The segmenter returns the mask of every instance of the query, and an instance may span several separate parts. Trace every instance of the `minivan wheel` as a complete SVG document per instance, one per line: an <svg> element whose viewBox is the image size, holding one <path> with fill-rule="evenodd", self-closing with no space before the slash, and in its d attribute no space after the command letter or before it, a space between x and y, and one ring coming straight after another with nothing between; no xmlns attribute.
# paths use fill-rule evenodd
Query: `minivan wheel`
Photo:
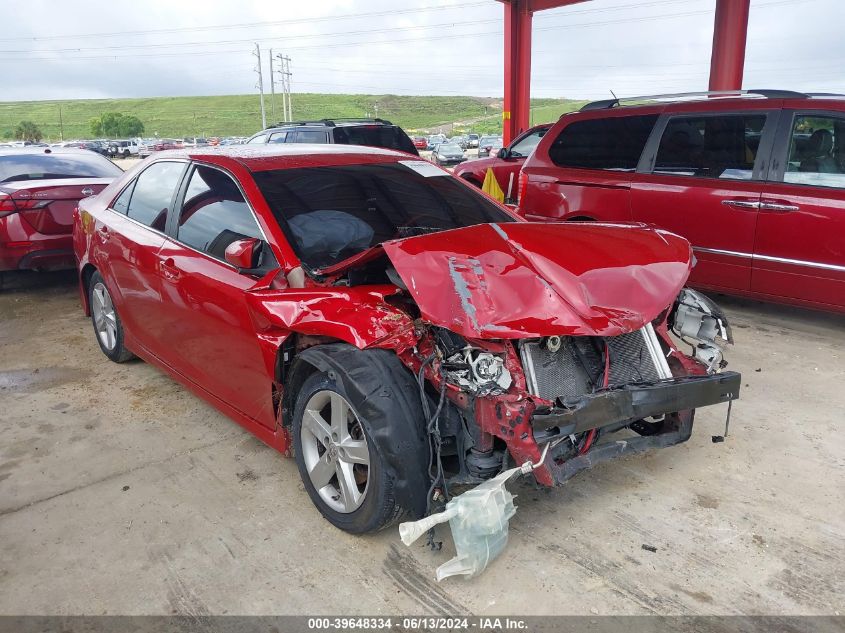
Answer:
<svg viewBox="0 0 845 633"><path fill-rule="evenodd" d="M89 283L89 302L92 321L98 344L105 355L114 362L121 363L133 358L134 354L124 346L124 333L121 321L116 309L109 291L102 277L99 272L94 272Z"/></svg>
<svg viewBox="0 0 845 633"><path fill-rule="evenodd" d="M376 531L392 523L401 511L394 498L392 478L388 477L385 462L351 400L339 382L320 372L316 372L305 381L297 397L292 426L295 458L306 491L322 515L338 528L351 533L362 533Z"/></svg>

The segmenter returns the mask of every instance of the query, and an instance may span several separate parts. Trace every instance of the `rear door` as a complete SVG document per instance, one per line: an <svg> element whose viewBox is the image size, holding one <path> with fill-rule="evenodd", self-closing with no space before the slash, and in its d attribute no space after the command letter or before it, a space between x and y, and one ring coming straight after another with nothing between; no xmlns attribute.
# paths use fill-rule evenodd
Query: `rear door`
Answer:
<svg viewBox="0 0 845 633"><path fill-rule="evenodd" d="M826 306L845 307L845 107L839 112L804 109L785 110L782 114L773 156L773 166L762 196L756 234L751 290L768 295Z"/></svg>
<svg viewBox="0 0 845 633"><path fill-rule="evenodd" d="M166 327L162 319L161 287L159 280L159 265L158 252L164 243L166 222L186 166L184 161L159 161L151 164L117 196L109 210L99 216L95 237L98 257L96 264L104 276L111 293L116 296L117 307L128 334L149 351L157 356L161 355L160 341Z"/></svg>
<svg viewBox="0 0 845 633"><path fill-rule="evenodd" d="M770 100L756 104L742 105L743 110L689 111L691 106L701 108L700 104L685 104L681 109L664 113L645 152L632 186L632 218L680 234L691 242L698 262L689 278L692 284L717 289L747 291L751 288L751 266L758 212L777 115Z"/></svg>
<svg viewBox="0 0 845 633"><path fill-rule="evenodd" d="M630 195L631 182L644 148L658 118L655 108L655 113L641 112L632 114L619 110L614 111L602 110L579 114L558 132L546 151L548 155L533 163L525 199L520 201L520 212L526 219L538 221L586 218L609 221L631 221Z"/></svg>

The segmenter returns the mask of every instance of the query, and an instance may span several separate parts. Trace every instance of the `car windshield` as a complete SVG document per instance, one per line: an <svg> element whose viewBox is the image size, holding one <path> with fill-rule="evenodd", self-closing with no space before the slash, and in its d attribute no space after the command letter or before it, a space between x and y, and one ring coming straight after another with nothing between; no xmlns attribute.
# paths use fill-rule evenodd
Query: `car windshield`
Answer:
<svg viewBox="0 0 845 633"><path fill-rule="evenodd" d="M328 267L388 240L453 229L477 224L510 222L514 219L482 194L425 161L409 160L398 162L288 169L256 172L253 176L275 217L301 261L312 270Z"/></svg>
<svg viewBox="0 0 845 633"><path fill-rule="evenodd" d="M480 144L485 145L501 145L502 141L502 137L482 137L480 140Z"/></svg>
<svg viewBox="0 0 845 633"><path fill-rule="evenodd" d="M463 151L459 144L449 143L448 144L444 143L444 144L439 145L438 150L442 152L446 152L463 153Z"/></svg>
<svg viewBox="0 0 845 633"><path fill-rule="evenodd" d="M31 180L102 177L114 178L124 172L109 160L95 153L66 154L56 153L22 153L20 154L0 156L0 182L9 182Z"/></svg>

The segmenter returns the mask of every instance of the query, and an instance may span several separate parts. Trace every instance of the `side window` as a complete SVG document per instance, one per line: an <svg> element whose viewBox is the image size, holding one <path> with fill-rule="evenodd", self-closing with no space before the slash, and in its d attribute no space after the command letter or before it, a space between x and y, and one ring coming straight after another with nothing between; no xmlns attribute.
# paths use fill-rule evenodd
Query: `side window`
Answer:
<svg viewBox="0 0 845 633"><path fill-rule="evenodd" d="M262 144L266 142L267 140L267 136L266 134L262 134L252 138L247 141L247 144Z"/></svg>
<svg viewBox="0 0 845 633"><path fill-rule="evenodd" d="M791 136L788 162L783 182L828 187L845 188L845 118L828 117L813 115L797 115L794 119Z"/></svg>
<svg viewBox="0 0 845 633"><path fill-rule="evenodd" d="M327 138L326 133L322 131L312 131L302 130L295 133L296 134L294 142L299 143L327 143Z"/></svg>
<svg viewBox="0 0 845 633"><path fill-rule="evenodd" d="M134 181L128 185L113 203L112 208L119 213L126 215L128 210L130 200L135 183Z"/></svg>
<svg viewBox="0 0 845 633"><path fill-rule="evenodd" d="M535 149L548 130L539 130L522 139L515 144L510 149L510 155L515 158L526 157Z"/></svg>
<svg viewBox="0 0 845 633"><path fill-rule="evenodd" d="M657 173L709 178L751 180L754 164L766 116L762 114L740 114L721 116L690 116L674 117L669 120L660 142L653 171Z"/></svg>
<svg viewBox="0 0 845 633"><path fill-rule="evenodd" d="M635 171L646 142L657 120L657 115L640 115L602 118L577 121L566 126L555 140L549 150L550 158L556 166L565 167L626 171Z"/></svg>
<svg viewBox="0 0 845 633"><path fill-rule="evenodd" d="M270 135L269 139L269 143L284 143L286 139L288 132L277 132Z"/></svg>
<svg viewBox="0 0 845 633"><path fill-rule="evenodd" d="M180 214L177 231L177 240L195 249L206 253L220 260L224 260L225 248L235 241L249 237L264 239L258 225L234 180L223 172L210 167L198 166L192 173Z"/></svg>
<svg viewBox="0 0 845 633"><path fill-rule="evenodd" d="M135 182L127 210L127 216L161 232L165 230L167 215L174 194L179 184L185 165L180 162L158 162L150 166L139 175Z"/></svg>

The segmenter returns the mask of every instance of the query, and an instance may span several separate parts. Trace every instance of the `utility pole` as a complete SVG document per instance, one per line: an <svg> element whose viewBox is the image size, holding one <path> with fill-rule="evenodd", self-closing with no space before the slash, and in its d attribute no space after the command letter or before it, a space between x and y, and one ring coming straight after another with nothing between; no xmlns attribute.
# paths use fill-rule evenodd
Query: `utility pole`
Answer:
<svg viewBox="0 0 845 633"><path fill-rule="evenodd" d="M283 108L285 120L292 121L291 89L290 78L291 77L290 66L290 58L279 53L275 56L278 58L280 68L276 71L279 75L282 88Z"/></svg>
<svg viewBox="0 0 845 633"><path fill-rule="evenodd" d="M255 71L258 75L258 83L256 87L259 89L260 97L261 116L262 124L262 129L266 129L266 117L264 101L263 78L261 64L260 48L258 43L256 43L253 55L255 55L257 64Z"/></svg>
<svg viewBox="0 0 845 633"><path fill-rule="evenodd" d="M271 97L270 104L271 102L271 114L274 125L277 120L275 112L275 78L273 66L273 52L272 47L269 51L269 69L270 75Z"/></svg>
<svg viewBox="0 0 845 633"><path fill-rule="evenodd" d="M60 141L64 141L63 134L63 124L62 109L61 104L59 104L58 109L59 114L60 132Z"/></svg>
<svg viewBox="0 0 845 633"><path fill-rule="evenodd" d="M378 119L378 111L379 107L377 102L375 103L374 104L374 110L375 116L374 118Z"/></svg>

